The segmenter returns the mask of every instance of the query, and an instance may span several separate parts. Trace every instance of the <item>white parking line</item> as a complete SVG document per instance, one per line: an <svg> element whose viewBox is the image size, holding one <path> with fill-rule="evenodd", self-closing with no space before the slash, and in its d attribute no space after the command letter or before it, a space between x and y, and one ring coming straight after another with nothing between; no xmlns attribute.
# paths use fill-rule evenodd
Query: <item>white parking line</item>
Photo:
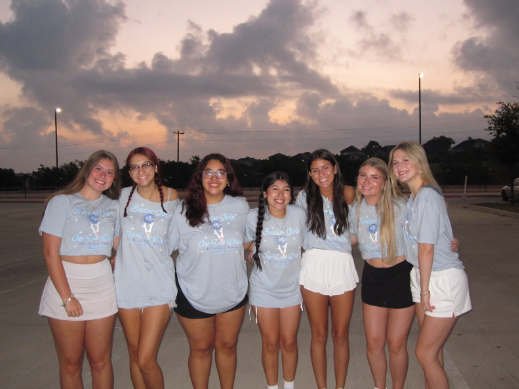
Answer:
<svg viewBox="0 0 519 389"><path fill-rule="evenodd" d="M449 380L450 387L453 389L471 389L466 382L458 369L451 358L447 351L445 349L443 350L444 356L444 368L446 373Z"/></svg>

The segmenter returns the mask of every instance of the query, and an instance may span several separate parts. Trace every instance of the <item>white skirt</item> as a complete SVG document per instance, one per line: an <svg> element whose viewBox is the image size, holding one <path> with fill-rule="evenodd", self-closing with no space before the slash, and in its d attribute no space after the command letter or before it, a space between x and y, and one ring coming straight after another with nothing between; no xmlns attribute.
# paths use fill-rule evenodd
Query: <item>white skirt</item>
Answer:
<svg viewBox="0 0 519 389"><path fill-rule="evenodd" d="M339 295L355 289L359 280L358 274L351 254L331 250L311 249L303 253L301 265L300 279L300 283L305 289L328 296Z"/></svg>
<svg viewBox="0 0 519 389"><path fill-rule="evenodd" d="M78 264L62 261L68 282L71 290L75 297L81 304L83 311L83 315L76 317L69 317L65 309L61 306L63 302L49 276L45 285L38 313L43 316L58 319L72 321L81 321L98 319L108 317L115 314L118 310L116 300L114 280L110 263L107 259L94 264Z"/></svg>
<svg viewBox="0 0 519 389"><path fill-rule="evenodd" d="M430 304L436 308L431 312L426 310L425 314L434 317L452 317L453 315L457 317L471 310L472 309L469 289L468 278L465 271L461 269L452 268L440 271L432 271L429 284L430 298ZM411 274L411 290L414 303L421 303L421 286L419 268L413 267Z"/></svg>

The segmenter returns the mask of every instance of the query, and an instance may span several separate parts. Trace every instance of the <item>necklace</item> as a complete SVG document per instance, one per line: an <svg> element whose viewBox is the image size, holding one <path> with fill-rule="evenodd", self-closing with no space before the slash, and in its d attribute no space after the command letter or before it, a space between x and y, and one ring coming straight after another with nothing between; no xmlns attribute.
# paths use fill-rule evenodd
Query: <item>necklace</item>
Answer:
<svg viewBox="0 0 519 389"><path fill-rule="evenodd" d="M91 201L92 200L87 200L93 211L94 210L95 210L99 204L102 198L102 195L100 195L98 199Z"/></svg>
<svg viewBox="0 0 519 389"><path fill-rule="evenodd" d="M323 205L326 210L330 210L333 204L332 201L327 198L328 197L323 196ZM328 201L328 205L326 205L326 202L324 200Z"/></svg>
<svg viewBox="0 0 519 389"><path fill-rule="evenodd" d="M209 210L213 213L215 213L216 210L220 204L224 201L225 197L221 200L221 201L214 206L213 205L215 204L207 204L208 210L209 212Z"/></svg>
<svg viewBox="0 0 519 389"><path fill-rule="evenodd" d="M272 221L273 224L276 229L276 230L280 231L282 235L285 235L286 233L287 228L286 227L286 214L285 216L282 220L282 225L280 226L277 221L279 220L273 216L269 213L269 216Z"/></svg>

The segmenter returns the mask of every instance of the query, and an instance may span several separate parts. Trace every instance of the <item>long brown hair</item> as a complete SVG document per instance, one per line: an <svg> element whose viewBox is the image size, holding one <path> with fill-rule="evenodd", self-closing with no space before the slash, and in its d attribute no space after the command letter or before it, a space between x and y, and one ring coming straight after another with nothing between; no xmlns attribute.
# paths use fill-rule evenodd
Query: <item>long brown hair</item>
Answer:
<svg viewBox="0 0 519 389"><path fill-rule="evenodd" d="M228 186L225 187L224 194L234 197L243 195L243 192L229 159L218 153L213 153L204 157L198 164L192 176L188 185L188 193L183 204L182 212L185 211L185 215L191 227L196 227L202 224L209 216L206 199L202 182L202 173L209 161L216 160L222 163L227 174Z"/></svg>
<svg viewBox="0 0 519 389"><path fill-rule="evenodd" d="M102 193L111 199L116 200L119 198L121 190L121 182L119 165L116 156L111 152L103 150L100 150L93 153L84 163L81 169L72 182L68 184L65 188L58 191L50 195L45 202L45 208L50 200L54 197L62 194L69 195L77 193L82 189L91 173L101 159L108 159L114 164L114 180L111 186Z"/></svg>
<svg viewBox="0 0 519 389"><path fill-rule="evenodd" d="M334 177L333 184L333 197L332 201L333 205L333 211L336 222L334 230L337 235L341 235L347 231L348 225L348 207L344 195L344 187L340 168L337 161L332 153L325 149L320 149L313 152L307 162L307 169L310 174L311 170L311 165L313 161L320 159L330 162L334 168L337 167L337 172ZM308 174L305 187L307 206L307 225L312 233L323 239L326 237L326 229L324 217L323 202L319 187L313 180L313 178Z"/></svg>

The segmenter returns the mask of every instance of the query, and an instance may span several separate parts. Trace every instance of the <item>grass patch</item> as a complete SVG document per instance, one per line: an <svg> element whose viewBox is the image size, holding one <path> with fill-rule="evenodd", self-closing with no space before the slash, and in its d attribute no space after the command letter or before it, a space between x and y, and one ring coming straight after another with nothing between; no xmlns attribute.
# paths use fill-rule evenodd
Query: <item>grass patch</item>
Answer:
<svg viewBox="0 0 519 389"><path fill-rule="evenodd" d="M476 205L484 207L506 211L517 213L519 213L519 202L516 202L515 206L513 208L510 203L506 203L504 202L502 203L479 203L474 205Z"/></svg>

